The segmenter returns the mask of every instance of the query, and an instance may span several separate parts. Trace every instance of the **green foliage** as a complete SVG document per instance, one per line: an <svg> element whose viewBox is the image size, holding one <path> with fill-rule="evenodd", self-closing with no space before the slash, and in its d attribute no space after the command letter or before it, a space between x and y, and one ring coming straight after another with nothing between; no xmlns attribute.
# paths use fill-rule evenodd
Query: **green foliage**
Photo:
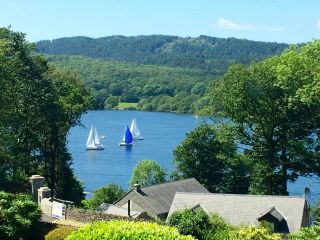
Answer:
<svg viewBox="0 0 320 240"><path fill-rule="evenodd" d="M242 65L235 65L229 68L223 79L214 84L211 91L211 102L208 110L210 116L228 118L236 131L235 135L238 142L247 148L243 153L253 164L251 175L252 179L250 189L253 194L288 194L287 187L287 181L294 182L298 176L305 176L311 174L320 174L319 161L320 157L319 153L320 101L320 83L319 79L320 53L320 41L315 41L299 47L292 47L279 56L270 58L246 67Z"/></svg>
<svg viewBox="0 0 320 240"><path fill-rule="evenodd" d="M120 100L118 96L111 96L107 98L106 99L104 104L104 108L107 109L112 109L116 107L117 105L118 107L119 101Z"/></svg>
<svg viewBox="0 0 320 240"><path fill-rule="evenodd" d="M274 227L273 223L269 222L265 220L261 221L259 221L258 228L262 228L266 229L269 233L272 233L274 231L273 228Z"/></svg>
<svg viewBox="0 0 320 240"><path fill-rule="evenodd" d="M97 222L91 225L86 226L75 232L72 233L65 239L70 240L80 240L84 239L88 240L92 239L106 239L110 240L115 239L130 240L134 239L171 240L190 240L194 239L190 236L186 236L180 235L178 231L175 228L156 224L156 223L145 222L113 221L109 221L107 222Z"/></svg>
<svg viewBox="0 0 320 240"><path fill-rule="evenodd" d="M35 54L31 45L26 42L23 34L14 32L6 28L0 28L0 67L1 71L0 78L0 128L0 189L7 189L13 191L26 191L28 177L33 174L40 174L45 176L46 182L53 192L55 197L73 201L77 204L84 198L82 187L75 177L71 169L72 160L66 146L68 133L70 128L80 123L80 117L91 104L91 97L76 73L68 71L60 71L48 66L47 61L44 57ZM8 189L8 185L14 188ZM23 186L22 190L17 186Z"/></svg>
<svg viewBox="0 0 320 240"><path fill-rule="evenodd" d="M130 181L131 186L132 186L137 183L141 185L142 186L147 186L166 182L166 170L162 168L158 165L156 161L152 160L142 160L141 162L137 164L133 170L132 175Z"/></svg>
<svg viewBox="0 0 320 240"><path fill-rule="evenodd" d="M99 108L116 109L118 101L137 104L138 109L153 111L169 111L190 112L194 110L193 105L197 103L205 93L208 83L214 80L217 75L202 70L181 68L173 68L162 66L145 65L126 62L119 62L96 59L80 56L47 56L53 65L63 69L71 69L76 72L84 79L87 86L91 88L91 92L95 99L94 108Z"/></svg>
<svg viewBox="0 0 320 240"><path fill-rule="evenodd" d="M59 55L77 55L88 56L94 58L102 58L110 60L124 61L157 65L166 65L174 67L198 68L211 72L223 73L229 64L234 63L241 63L246 64L254 60L260 60L268 56L281 53L288 45L284 44L260 42L231 38L225 39L206 36L201 36L193 38L187 37L185 38L173 36L159 35L151 35L149 36L139 36L133 37L113 36L96 39L85 37L62 38L51 41L41 41L36 43L37 51L43 53Z"/></svg>
<svg viewBox="0 0 320 240"><path fill-rule="evenodd" d="M58 227L51 231L45 236L45 240L63 240L73 232L77 229L73 227L64 226L62 227Z"/></svg>
<svg viewBox="0 0 320 240"><path fill-rule="evenodd" d="M319 225L315 225L315 226L305 228L301 228L299 232L292 234L289 235L289 239L296 240L319 240L320 238L320 227Z"/></svg>
<svg viewBox="0 0 320 240"><path fill-rule="evenodd" d="M220 232L223 231L231 230L232 229L231 225L228 224L221 216L216 213L212 213L211 215L210 213L210 222L211 226L210 231L214 233Z"/></svg>
<svg viewBox="0 0 320 240"><path fill-rule="evenodd" d="M153 35L132 37L115 36L96 39L81 37L57 39L52 41L41 41L36 43L37 51L41 53L51 54L50 59L57 66L64 68L69 68L78 73L92 89L95 99L94 108L115 108L110 104L104 104L107 98L117 96L123 102L138 103L139 110L154 111L193 112L203 105L202 97L205 95L209 81L213 80L224 73L229 65L235 63L241 63L245 64L262 59L268 56L278 54L289 46L285 44L256 42L252 41L235 39L223 39L205 36L201 36L197 38L182 38L171 36Z"/></svg>
<svg viewBox="0 0 320 240"><path fill-rule="evenodd" d="M282 238L280 234L274 233L269 233L269 231L267 229L254 227L255 226L248 226L250 227L243 228L237 231L230 232L229 239L236 240L281 240Z"/></svg>
<svg viewBox="0 0 320 240"><path fill-rule="evenodd" d="M209 217L203 210L197 211L193 211L189 209L184 210L175 212L169 217L168 223L169 225L177 228L181 234L189 234L200 240L202 239L205 240L223 240L230 239L230 234L233 230L232 226L226 223L226 221L217 214L212 214L211 213Z"/></svg>
<svg viewBox="0 0 320 240"><path fill-rule="evenodd" d="M210 219L208 215L208 214L201 210L196 212L189 209L185 209L185 210L173 212L170 216L168 222L169 225L174 227L178 229L181 234L186 235L191 235L195 237L196 239L203 240L207 239L207 233L208 231L211 227Z"/></svg>
<svg viewBox="0 0 320 240"><path fill-rule="evenodd" d="M0 233L1 239L18 239L24 237L24 239L31 239L32 231L40 220L41 212L36 203L32 201L31 197L24 195L16 195L9 193L4 192L0 192Z"/></svg>
<svg viewBox="0 0 320 240"><path fill-rule="evenodd" d="M311 222L316 222L320 223L320 199L319 199L313 203L310 207L310 214Z"/></svg>
<svg viewBox="0 0 320 240"><path fill-rule="evenodd" d="M248 193L249 180L247 176L249 171L249 164L241 156L237 151L237 147L231 133L227 128L218 130L212 126L206 125L201 125L186 135L186 139L174 150L174 162L177 166L177 168L184 178L194 177L211 192L244 193Z"/></svg>
<svg viewBox="0 0 320 240"><path fill-rule="evenodd" d="M125 194L124 190L119 186L115 184L108 184L106 186L96 190L91 200L84 200L87 201L82 203L84 203L86 208L94 210L98 208L102 203L107 203L112 204L119 199Z"/></svg>

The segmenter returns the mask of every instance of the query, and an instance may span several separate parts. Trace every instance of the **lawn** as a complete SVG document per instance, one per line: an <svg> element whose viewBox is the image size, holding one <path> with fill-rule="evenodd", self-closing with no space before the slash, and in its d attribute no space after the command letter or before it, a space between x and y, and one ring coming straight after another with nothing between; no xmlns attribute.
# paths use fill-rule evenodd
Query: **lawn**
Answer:
<svg viewBox="0 0 320 240"><path fill-rule="evenodd" d="M117 107L117 109L123 110L126 109L137 109L137 103L121 102L120 102Z"/></svg>

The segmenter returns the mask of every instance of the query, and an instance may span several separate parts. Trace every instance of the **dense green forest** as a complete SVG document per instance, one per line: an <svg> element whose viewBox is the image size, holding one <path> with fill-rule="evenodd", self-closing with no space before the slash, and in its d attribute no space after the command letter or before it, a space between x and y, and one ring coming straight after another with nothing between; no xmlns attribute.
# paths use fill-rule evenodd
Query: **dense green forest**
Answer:
<svg viewBox="0 0 320 240"><path fill-rule="evenodd" d="M165 65L173 67L180 67L197 68L212 72L215 74L223 74L231 63L240 63L247 64L253 61L261 60L268 56L281 53L289 45L276 43L251 41L233 38L228 39L205 36L200 36L195 38L187 37L185 38L173 36L159 35L151 35L149 36L137 36L133 37L117 36L113 36L94 39L87 37L75 37L55 39L51 41L48 40L36 42L36 47L38 52L56 55L79 55L110 60L125 61L147 64L158 65Z"/></svg>
<svg viewBox="0 0 320 240"><path fill-rule="evenodd" d="M123 102L135 104L128 107L142 110L153 111L193 112L208 103L205 94L212 81L225 73L229 65L236 63L248 64L282 52L289 45L285 44L260 42L232 38L226 39L203 36L195 38L184 38L173 36L153 35L132 37L114 36L95 39L84 37L63 38L50 41L41 41L35 44L38 52L48 54L49 60L56 66L77 72L92 91L95 101L93 109L104 108L108 109L121 108Z"/></svg>
<svg viewBox="0 0 320 240"><path fill-rule="evenodd" d="M105 108L110 109L116 107L119 102L127 102L138 103L138 109L150 111L167 111L188 112L193 111L198 108L204 103L202 97L205 93L210 81L216 78L216 76L205 71L197 69L174 68L164 66L146 65L134 63L124 62L109 61L81 56L54 56L50 55L49 60L56 66L63 69L70 69L78 73L86 83L86 85L91 87L92 93L95 97L95 103L94 108Z"/></svg>

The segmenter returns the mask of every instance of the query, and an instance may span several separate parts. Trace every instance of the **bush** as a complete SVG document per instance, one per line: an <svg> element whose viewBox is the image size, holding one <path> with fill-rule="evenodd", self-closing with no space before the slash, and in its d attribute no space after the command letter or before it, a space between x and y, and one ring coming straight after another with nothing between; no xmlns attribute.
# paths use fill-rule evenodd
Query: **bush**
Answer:
<svg viewBox="0 0 320 240"><path fill-rule="evenodd" d="M33 231L30 231L34 228L39 221L41 214L40 210L35 202L32 201L30 196L21 194L15 194L3 192L0 192L0 233L1 239L18 239L23 237L23 239L28 239Z"/></svg>
<svg viewBox="0 0 320 240"><path fill-rule="evenodd" d="M206 240L208 232L211 228L212 227L209 216L203 210L195 212L189 209L183 209L185 210L173 212L168 221L169 225L177 228L181 234L187 235L191 235L200 240Z"/></svg>
<svg viewBox="0 0 320 240"><path fill-rule="evenodd" d="M248 227L246 227L241 229L238 231L231 231L229 235L229 239L232 240L281 240L281 235L277 233L269 233L269 231L268 230L264 228L260 228L252 226Z"/></svg>
<svg viewBox="0 0 320 240"><path fill-rule="evenodd" d="M155 240L190 240L194 239L190 236L182 236L175 228L166 226L162 226L155 223L143 222L138 222L122 221L118 220L118 221L101 222L97 222L91 225L88 225L70 234L66 239L69 240L83 240L81 239L90 240L97 239L102 240L106 239L111 240L119 239L123 240L142 239L146 240L150 239Z"/></svg>
<svg viewBox="0 0 320 240"><path fill-rule="evenodd" d="M316 225L316 226L304 228L300 228L302 229L298 232L290 235L289 239L296 240L319 240L320 238L320 226L318 225Z"/></svg>
<svg viewBox="0 0 320 240"><path fill-rule="evenodd" d="M59 227L51 231L45 236L45 240L62 240L66 238L68 236L74 231L77 229L73 227L63 226L64 227Z"/></svg>
<svg viewBox="0 0 320 240"><path fill-rule="evenodd" d="M230 239L229 233L233 230L233 227L225 221L222 217L215 213L210 215L210 222L211 226L208 233L207 238L207 239L218 240L223 240Z"/></svg>

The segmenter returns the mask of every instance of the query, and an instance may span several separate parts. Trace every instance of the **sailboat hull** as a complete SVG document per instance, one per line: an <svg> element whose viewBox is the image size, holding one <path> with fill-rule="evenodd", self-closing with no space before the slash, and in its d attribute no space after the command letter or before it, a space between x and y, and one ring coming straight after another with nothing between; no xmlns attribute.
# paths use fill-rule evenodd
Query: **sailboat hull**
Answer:
<svg viewBox="0 0 320 240"><path fill-rule="evenodd" d="M86 146L86 150L103 150L104 148L104 147L100 145L101 146L87 147Z"/></svg>
<svg viewBox="0 0 320 240"><path fill-rule="evenodd" d="M133 146L133 143L126 143L125 141L121 141L119 144L119 146L129 146L127 147Z"/></svg>
<svg viewBox="0 0 320 240"><path fill-rule="evenodd" d="M140 137L135 137L132 139L137 140L144 140L143 136L138 136Z"/></svg>

